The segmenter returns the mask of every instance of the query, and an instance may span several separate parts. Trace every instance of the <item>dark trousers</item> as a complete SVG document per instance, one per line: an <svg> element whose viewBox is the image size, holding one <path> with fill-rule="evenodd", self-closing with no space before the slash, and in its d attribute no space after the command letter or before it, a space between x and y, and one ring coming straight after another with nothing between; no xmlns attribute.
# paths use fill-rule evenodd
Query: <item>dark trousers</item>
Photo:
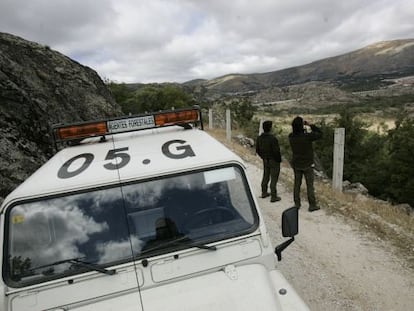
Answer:
<svg viewBox="0 0 414 311"><path fill-rule="evenodd" d="M280 171L280 162L278 162L272 159L263 159L263 175L261 185L262 193L267 193L268 185L270 179L270 193L272 197L276 197L277 195L277 190L276 185L279 177Z"/></svg>
<svg viewBox="0 0 414 311"><path fill-rule="evenodd" d="M302 182L302 178L304 175L305 179L307 188L307 195L310 209L311 208L316 207L316 201L314 187L314 174L313 169L314 168L310 167L305 169L300 169L294 168L294 202L296 207L301 207L300 190Z"/></svg>

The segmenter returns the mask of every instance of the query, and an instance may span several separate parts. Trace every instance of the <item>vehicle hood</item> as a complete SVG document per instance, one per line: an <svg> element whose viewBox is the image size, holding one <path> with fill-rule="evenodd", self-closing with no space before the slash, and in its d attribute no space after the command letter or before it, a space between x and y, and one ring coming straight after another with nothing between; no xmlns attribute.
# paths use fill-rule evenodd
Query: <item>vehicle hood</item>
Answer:
<svg viewBox="0 0 414 311"><path fill-rule="evenodd" d="M309 310L279 272L275 271L269 273L263 265L256 264L237 267L231 265L219 271L187 279L177 280L171 283L140 291L140 302L137 293L132 293L115 298L96 302L92 305L85 305L73 310L116 310L131 311L135 310L154 311L176 311L197 310L204 311L221 310L225 311L234 310L258 310L262 311L273 310Z"/></svg>

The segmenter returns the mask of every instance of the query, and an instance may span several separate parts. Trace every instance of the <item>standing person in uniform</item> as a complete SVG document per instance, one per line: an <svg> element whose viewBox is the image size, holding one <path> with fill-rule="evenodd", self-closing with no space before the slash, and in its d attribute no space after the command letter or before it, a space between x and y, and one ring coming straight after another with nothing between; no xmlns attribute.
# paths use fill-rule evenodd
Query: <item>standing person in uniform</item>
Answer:
<svg viewBox="0 0 414 311"><path fill-rule="evenodd" d="M294 171L294 203L297 208L301 208L300 190L303 176L305 177L309 207L310 212L321 209L317 205L315 196L314 185L314 170L313 172L314 164L313 141L320 139L322 136L321 130L316 126L305 121L299 116L292 121L292 133L289 134L289 140L292 151L292 167ZM306 131L303 126L309 126L311 130L310 134Z"/></svg>
<svg viewBox="0 0 414 311"><path fill-rule="evenodd" d="M261 185L262 195L261 193L261 198L265 198L271 196L270 202L274 202L282 200L277 194L277 190L276 186L279 176L280 170L281 156L279 144L277 138L271 133L272 125L272 121L264 121L262 127L264 132L259 136L257 137L256 144L256 152L260 157L263 161L263 175ZM269 179L270 181L270 195L268 189Z"/></svg>

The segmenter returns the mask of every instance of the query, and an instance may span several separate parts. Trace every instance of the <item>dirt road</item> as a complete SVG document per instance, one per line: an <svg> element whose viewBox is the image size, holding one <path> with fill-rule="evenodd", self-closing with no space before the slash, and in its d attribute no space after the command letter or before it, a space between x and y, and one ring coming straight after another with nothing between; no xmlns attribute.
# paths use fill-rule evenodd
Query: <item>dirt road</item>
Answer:
<svg viewBox="0 0 414 311"><path fill-rule="evenodd" d="M398 257L396 250L385 242L379 239L368 230L361 230L357 225L342 217L329 215L322 209L311 214L307 210L306 198L302 198L302 207L299 212L299 235L295 238L295 242L282 253L282 261L277 265L312 310L322 311L343 310L353 311L358 310L386 310L405 311L414 310L414 270L410 269L404 260ZM283 240L280 227L282 210L294 205L291 189L287 189L283 184L278 183L278 193L282 200L276 203L272 203L267 199L259 199L262 172L261 168L248 163L248 175L254 189L266 221L274 245L280 244Z"/></svg>

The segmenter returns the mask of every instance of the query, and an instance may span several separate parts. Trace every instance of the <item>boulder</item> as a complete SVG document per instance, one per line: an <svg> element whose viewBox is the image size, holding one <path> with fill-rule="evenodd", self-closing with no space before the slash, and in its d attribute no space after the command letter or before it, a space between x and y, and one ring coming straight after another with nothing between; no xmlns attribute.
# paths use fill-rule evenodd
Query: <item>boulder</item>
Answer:
<svg viewBox="0 0 414 311"><path fill-rule="evenodd" d="M364 195L368 195L368 190L365 186L358 182L356 183L351 183L348 181L344 181L343 184L343 190L344 192L361 194Z"/></svg>

